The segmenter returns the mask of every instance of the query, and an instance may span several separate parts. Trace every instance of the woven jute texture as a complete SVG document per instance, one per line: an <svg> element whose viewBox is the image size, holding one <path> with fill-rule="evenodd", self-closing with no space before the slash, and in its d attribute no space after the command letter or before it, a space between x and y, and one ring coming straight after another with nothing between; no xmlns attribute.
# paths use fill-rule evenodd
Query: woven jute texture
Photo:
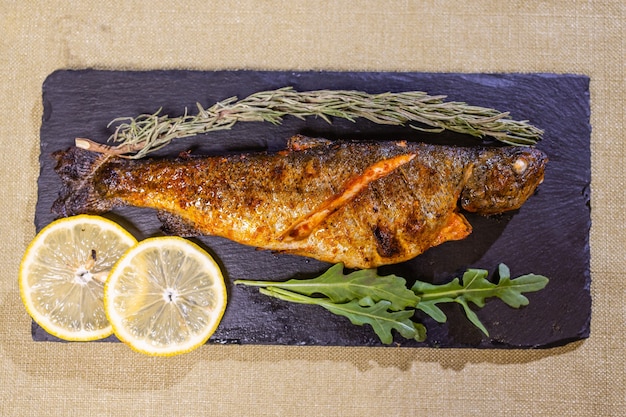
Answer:
<svg viewBox="0 0 626 417"><path fill-rule="evenodd" d="M246 0L198 1L18 2L2 0L0 4L0 171L1 175L0 328L0 414L9 416L84 415L115 416L272 415L285 416L448 415L566 416L616 416L626 414L626 345L624 334L626 319L626 214L625 62L626 46L626 3L620 0L488 1L300 1ZM42 110L41 85L47 75L59 68L156 69L397 70L451 72L545 72L587 74L591 79L592 223L591 235L593 316L590 339L554 349L505 351L249 346L205 346L189 354L167 359L145 357L118 343L52 343L31 341L30 321L18 294L17 275L22 253L34 235L34 213Z"/></svg>

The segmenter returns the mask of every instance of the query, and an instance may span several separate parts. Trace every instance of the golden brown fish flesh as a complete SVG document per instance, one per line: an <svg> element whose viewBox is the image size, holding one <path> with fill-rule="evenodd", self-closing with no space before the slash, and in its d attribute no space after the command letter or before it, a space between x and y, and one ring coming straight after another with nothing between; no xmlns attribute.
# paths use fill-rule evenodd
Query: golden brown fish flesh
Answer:
<svg viewBox="0 0 626 417"><path fill-rule="evenodd" d="M406 142L333 142L296 136L291 140L287 150L276 153L263 152L211 157L181 157L177 159L131 160L102 155L76 148L57 153L57 170L65 186L52 210L63 216L84 213L100 213L125 205L158 209L170 232L182 235L200 234L221 236L246 245L310 257L333 263L343 262L349 268L369 268L406 261L443 242L462 239L471 233L471 226L458 209L489 215L518 209L535 190L543 179L546 156L538 149L514 147L455 147Z"/></svg>

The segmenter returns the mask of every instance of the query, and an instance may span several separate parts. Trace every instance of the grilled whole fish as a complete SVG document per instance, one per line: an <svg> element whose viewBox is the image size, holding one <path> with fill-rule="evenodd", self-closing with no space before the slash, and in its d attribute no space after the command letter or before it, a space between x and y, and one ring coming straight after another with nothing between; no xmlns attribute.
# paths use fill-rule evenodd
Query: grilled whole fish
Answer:
<svg viewBox="0 0 626 417"><path fill-rule="evenodd" d="M260 248L310 257L333 263L343 262L349 268L369 268L406 261L443 242L464 239L473 229L459 209L487 215L518 209L542 182L547 158L540 150L519 147L483 148L468 148L405 142L336 142L295 136L285 151L274 153L263 152L213 157L181 157L177 159L131 160L107 156L76 148L56 153L57 171L65 184L59 198L54 204L53 211L62 216L84 213L103 213L115 207L127 205L157 209L170 233L182 235L215 235Z"/></svg>

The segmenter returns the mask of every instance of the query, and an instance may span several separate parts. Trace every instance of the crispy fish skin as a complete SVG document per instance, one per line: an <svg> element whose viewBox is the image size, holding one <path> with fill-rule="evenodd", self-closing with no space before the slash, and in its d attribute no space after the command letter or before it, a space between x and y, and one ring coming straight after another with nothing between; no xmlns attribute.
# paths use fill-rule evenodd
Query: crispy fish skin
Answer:
<svg viewBox="0 0 626 417"><path fill-rule="evenodd" d="M466 148L403 142L330 142L295 136L286 151L270 154L264 152L212 157L187 157L174 160L129 160L100 155L74 148L57 154L57 170L65 185L60 197L54 204L53 211L62 216L84 213L101 213L123 205L154 208L161 212L171 232L183 235L201 234L222 236L237 242L265 249L310 257L333 263L343 262L348 268L369 268L406 261L443 242L462 239L471 233L471 226L459 210L459 205L465 210L485 214L493 214L518 209L542 182L547 158L540 150L526 148Z"/></svg>

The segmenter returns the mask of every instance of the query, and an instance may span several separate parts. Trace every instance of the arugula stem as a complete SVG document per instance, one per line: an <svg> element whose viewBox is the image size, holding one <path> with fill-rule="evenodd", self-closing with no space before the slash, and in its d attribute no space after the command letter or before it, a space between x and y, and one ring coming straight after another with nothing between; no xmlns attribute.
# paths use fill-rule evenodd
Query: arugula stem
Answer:
<svg viewBox="0 0 626 417"><path fill-rule="evenodd" d="M441 291L435 290L417 294L422 302L449 298L454 299L458 298L466 294L481 293L493 293L493 290L489 289L461 289L463 290Z"/></svg>
<svg viewBox="0 0 626 417"><path fill-rule="evenodd" d="M285 290L281 288L270 288L272 289L261 288L260 291L262 294L270 296L286 301L303 304L316 305L323 305L324 303L323 299L315 298L296 293L291 291Z"/></svg>

